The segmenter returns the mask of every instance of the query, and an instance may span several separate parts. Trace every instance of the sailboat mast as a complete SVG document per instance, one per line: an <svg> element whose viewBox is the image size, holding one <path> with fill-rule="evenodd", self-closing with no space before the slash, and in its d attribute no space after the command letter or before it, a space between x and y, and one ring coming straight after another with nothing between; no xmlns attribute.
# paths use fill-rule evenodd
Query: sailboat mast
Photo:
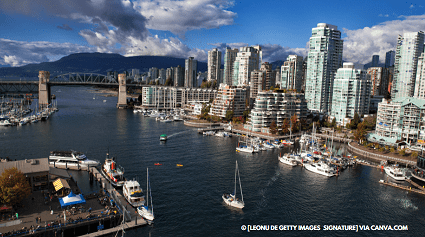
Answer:
<svg viewBox="0 0 425 237"><path fill-rule="evenodd" d="M234 196L235 201L236 199L236 181L237 169L238 165L236 160L235 176L235 181Z"/></svg>
<svg viewBox="0 0 425 237"><path fill-rule="evenodd" d="M149 181L148 168L147 169L147 183L146 194L149 194L147 193L149 189L148 190L149 186ZM148 206L149 202L149 197L150 196L146 195L147 197L146 206Z"/></svg>
<svg viewBox="0 0 425 237"><path fill-rule="evenodd" d="M241 183L240 178L239 170L237 170L239 179L240 188L241 194L242 202L245 202L243 200L243 196Z"/></svg>

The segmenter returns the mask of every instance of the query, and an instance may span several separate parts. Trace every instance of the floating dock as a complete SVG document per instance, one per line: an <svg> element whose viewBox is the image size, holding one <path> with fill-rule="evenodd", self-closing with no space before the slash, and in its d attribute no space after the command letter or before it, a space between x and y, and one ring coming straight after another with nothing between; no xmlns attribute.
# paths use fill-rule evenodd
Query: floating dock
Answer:
<svg viewBox="0 0 425 237"><path fill-rule="evenodd" d="M380 180L379 183L385 185L394 187L405 190L410 191L416 193L425 195L425 191L416 189L411 187L395 183L386 181L384 180Z"/></svg>

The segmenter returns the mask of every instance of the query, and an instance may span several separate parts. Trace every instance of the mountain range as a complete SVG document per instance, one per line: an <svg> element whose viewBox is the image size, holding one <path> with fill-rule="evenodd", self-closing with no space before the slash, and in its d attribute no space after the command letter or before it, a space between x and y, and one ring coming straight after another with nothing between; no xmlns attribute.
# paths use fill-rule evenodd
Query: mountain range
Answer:
<svg viewBox="0 0 425 237"><path fill-rule="evenodd" d="M119 73L133 69L138 69L142 72L147 72L151 67L164 68L175 67L179 65L183 67L185 66L185 59L161 56L140 56L126 57L118 54L98 53L76 53L64 57L54 62L45 62L37 64L30 64L19 67L4 67L0 68L0 77L38 77L38 72L42 70L50 72L51 76L72 72L88 72L106 75L108 71L116 71ZM198 61L198 71L207 71L207 63Z"/></svg>

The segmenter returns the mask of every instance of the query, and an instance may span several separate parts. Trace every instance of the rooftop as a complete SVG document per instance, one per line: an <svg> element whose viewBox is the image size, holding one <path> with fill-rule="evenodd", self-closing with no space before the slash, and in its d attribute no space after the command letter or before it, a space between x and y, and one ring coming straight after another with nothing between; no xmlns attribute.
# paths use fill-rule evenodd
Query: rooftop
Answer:
<svg viewBox="0 0 425 237"><path fill-rule="evenodd" d="M38 158L34 159L28 159L16 161L12 161L2 160L0 163L0 175L4 170L9 169L15 167L23 173L25 174L41 172L49 172L49 167L48 158Z"/></svg>

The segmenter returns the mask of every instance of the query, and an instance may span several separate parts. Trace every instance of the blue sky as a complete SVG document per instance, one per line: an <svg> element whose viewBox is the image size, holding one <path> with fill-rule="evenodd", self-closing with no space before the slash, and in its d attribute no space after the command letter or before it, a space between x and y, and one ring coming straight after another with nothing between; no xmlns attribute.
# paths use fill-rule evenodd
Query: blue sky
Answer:
<svg viewBox="0 0 425 237"><path fill-rule="evenodd" d="M5 0L0 2L0 65L21 66L25 64L56 60L68 54L82 52L103 52L118 53L125 56L146 55L159 55L185 58L191 56L203 61L207 60L207 50L216 47L222 50L226 47L238 47L246 45L262 45L264 61L285 60L288 54L307 55L308 49L307 43L311 34L311 29L319 23L327 23L335 25L342 31L344 42L344 60L362 64L369 62L373 54L378 54L382 63L386 51L395 50L397 35L406 32L425 30L425 2L417 1L383 1L379 0L335 1L293 1L271 0L267 1L247 0L242 1L220 0L183 0L179 1L163 0L54 0L27 0L13 1Z"/></svg>

